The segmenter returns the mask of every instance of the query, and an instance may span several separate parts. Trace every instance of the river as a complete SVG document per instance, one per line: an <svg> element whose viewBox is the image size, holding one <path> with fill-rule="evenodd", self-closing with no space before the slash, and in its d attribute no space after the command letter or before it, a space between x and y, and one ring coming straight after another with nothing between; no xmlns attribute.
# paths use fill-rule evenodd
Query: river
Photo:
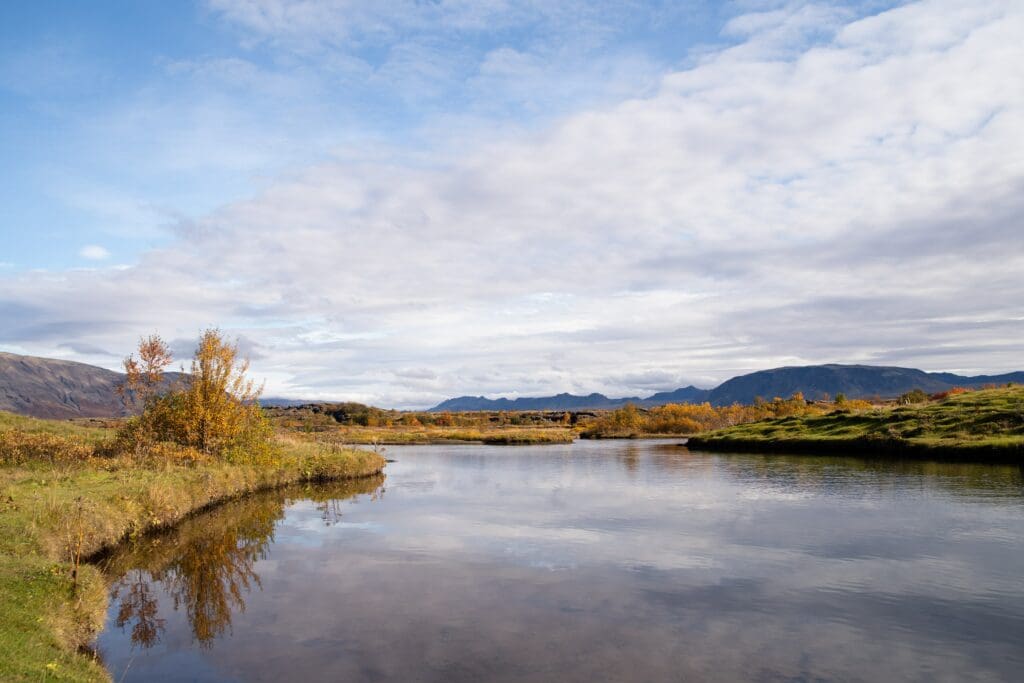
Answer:
<svg viewBox="0 0 1024 683"><path fill-rule="evenodd" d="M271 492L236 501L190 519L177 529L127 545L104 562L113 584L108 623L96 646L115 681L917 681L1020 680L1024 669L1024 479L1018 467L799 456L731 455L694 452L665 441L596 441L554 446L417 446L388 448L387 478Z"/></svg>

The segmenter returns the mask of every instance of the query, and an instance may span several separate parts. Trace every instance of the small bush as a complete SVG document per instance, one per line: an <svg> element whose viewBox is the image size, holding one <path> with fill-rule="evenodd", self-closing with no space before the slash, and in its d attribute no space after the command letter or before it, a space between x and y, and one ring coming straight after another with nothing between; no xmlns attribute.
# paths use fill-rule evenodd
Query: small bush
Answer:
<svg viewBox="0 0 1024 683"><path fill-rule="evenodd" d="M0 463L7 465L19 465L34 461L58 465L86 462L94 453L92 445L80 440L46 433L32 433L15 430L0 431Z"/></svg>
<svg viewBox="0 0 1024 683"><path fill-rule="evenodd" d="M898 403L901 405L907 405L921 403L928 401L930 396L922 390L918 388L903 394L898 398Z"/></svg>
<svg viewBox="0 0 1024 683"><path fill-rule="evenodd" d="M970 389L963 387L954 387L948 390L931 395L931 400L942 400L952 396L954 396L970 392Z"/></svg>
<svg viewBox="0 0 1024 683"><path fill-rule="evenodd" d="M178 465L190 466L209 461L209 457L195 449L190 447L168 442L158 442L148 446L144 453L145 458L155 461Z"/></svg>

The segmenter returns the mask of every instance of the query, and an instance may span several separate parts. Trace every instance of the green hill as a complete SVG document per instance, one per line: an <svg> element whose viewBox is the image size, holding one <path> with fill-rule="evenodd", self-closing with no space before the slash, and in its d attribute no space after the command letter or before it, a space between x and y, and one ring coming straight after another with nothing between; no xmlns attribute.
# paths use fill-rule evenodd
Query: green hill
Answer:
<svg viewBox="0 0 1024 683"><path fill-rule="evenodd" d="M839 452L863 455L894 455L959 459L988 458L1024 461L1024 387L1016 386L1007 388L982 390L955 395L942 400L892 408L878 408L857 412L839 411L816 417L791 417L743 424L691 438L688 445L693 448L718 450L812 452L824 454Z"/></svg>

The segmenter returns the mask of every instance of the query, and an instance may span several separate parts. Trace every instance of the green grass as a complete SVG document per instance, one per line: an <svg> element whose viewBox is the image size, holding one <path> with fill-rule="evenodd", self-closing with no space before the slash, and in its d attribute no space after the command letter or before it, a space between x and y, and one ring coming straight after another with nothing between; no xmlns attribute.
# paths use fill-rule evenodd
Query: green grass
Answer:
<svg viewBox="0 0 1024 683"><path fill-rule="evenodd" d="M743 424L691 438L689 444L695 448L750 450L797 451L812 450L823 453L839 451L912 455L955 458L990 458L1024 460L1024 386L963 393L937 402L856 412L835 412L821 416L784 418Z"/></svg>
<svg viewBox="0 0 1024 683"><path fill-rule="evenodd" d="M37 556L18 558L0 554L0 675L0 681L31 681L50 680L73 681L105 681L108 677L100 662L75 650L76 646L89 639L89 627L102 623L106 605L106 589L98 572L92 569L82 573L76 588L61 565Z"/></svg>
<svg viewBox="0 0 1024 683"><path fill-rule="evenodd" d="M0 432L12 430L35 434L51 434L57 436L69 438L80 438L92 443L103 441L112 436L112 430L94 426L86 426L76 422L61 420L45 420L13 414L8 412L0 411Z"/></svg>
<svg viewBox="0 0 1024 683"><path fill-rule="evenodd" d="M0 681L41 680L93 681L109 680L102 666L83 650L102 626L107 604L107 590L99 571L87 563L75 569L74 556L88 557L127 538L172 525L203 508L256 491L302 482L339 480L380 474L385 462L378 453L287 439L278 440L277 458L270 464L211 462L192 465L97 458L56 465L40 461L0 467ZM0 432L17 429L95 443L108 437L104 431L67 423L20 418L0 413Z"/></svg>

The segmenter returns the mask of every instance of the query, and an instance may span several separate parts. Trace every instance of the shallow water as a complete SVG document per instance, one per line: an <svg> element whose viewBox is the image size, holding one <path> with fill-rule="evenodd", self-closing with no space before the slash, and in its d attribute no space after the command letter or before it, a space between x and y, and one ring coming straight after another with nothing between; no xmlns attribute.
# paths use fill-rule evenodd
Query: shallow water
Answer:
<svg viewBox="0 0 1024 683"><path fill-rule="evenodd" d="M256 495L197 517L171 533L147 539L107 560L116 582L106 628L97 645L115 681L531 681L1022 680L1024 665L1024 483L1020 467L885 462L851 459L695 453L663 442L608 441L532 447L440 446L388 448L387 479Z"/></svg>

